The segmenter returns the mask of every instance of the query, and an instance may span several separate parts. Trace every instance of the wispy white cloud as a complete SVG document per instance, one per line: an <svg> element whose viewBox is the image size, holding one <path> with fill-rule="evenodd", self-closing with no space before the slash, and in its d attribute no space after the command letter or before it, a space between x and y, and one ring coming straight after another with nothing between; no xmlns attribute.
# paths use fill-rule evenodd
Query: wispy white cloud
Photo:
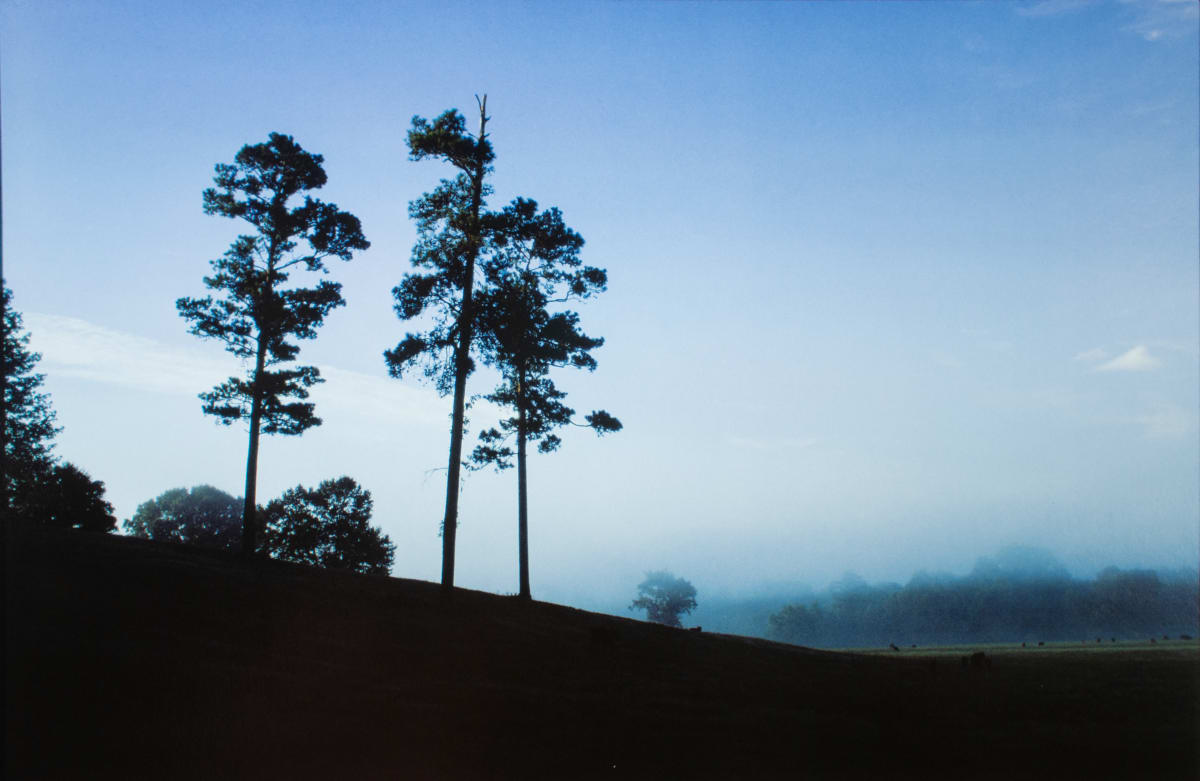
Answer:
<svg viewBox="0 0 1200 781"><path fill-rule="evenodd" d="M194 396L241 370L234 357L166 345L148 338L114 330L76 318L27 312L23 317L31 335L31 347L44 357L38 368L49 375L167 394ZM395 380L325 365L318 367L325 382L312 389L312 400L321 408L374 423L445 423L447 405L441 402L432 389L405 385Z"/></svg>
<svg viewBox="0 0 1200 781"><path fill-rule="evenodd" d="M813 437L758 437L734 436L727 439L730 445L737 448L757 451L780 450L794 451L808 448L816 445L819 440Z"/></svg>
<svg viewBox="0 0 1200 781"><path fill-rule="evenodd" d="M1057 16L1074 12L1093 4L1097 0L1038 0L1040 1L1017 6L1017 13L1023 16L1035 18Z"/></svg>
<svg viewBox="0 0 1200 781"><path fill-rule="evenodd" d="M31 336L31 346L44 356L39 368L49 374L164 393L184 393L192 395L237 371L237 362L231 358L223 360L195 352L172 348L150 339L106 328L77 318L28 312L24 317Z"/></svg>
<svg viewBox="0 0 1200 781"><path fill-rule="evenodd" d="M1154 41L1182 37L1195 34L1200 16L1200 7L1195 0L1116 0L1124 10L1123 15L1127 22L1120 27L1123 31L1135 34L1147 41ZM1017 6L1016 11L1019 15L1033 19L1058 17L1078 12L1089 7L1099 5L1102 0L1040 0Z"/></svg>
<svg viewBox="0 0 1200 781"><path fill-rule="evenodd" d="M1164 404L1145 414L1135 417L1134 421L1144 427L1146 435L1152 438L1175 439L1190 435L1197 429L1200 417L1194 410L1189 410L1174 404Z"/></svg>
<svg viewBox="0 0 1200 781"><path fill-rule="evenodd" d="M1200 7L1195 0L1121 0L1122 4L1130 8L1135 19L1123 28L1149 41L1177 38L1197 33L1200 17Z"/></svg>
<svg viewBox="0 0 1200 781"><path fill-rule="evenodd" d="M1161 366L1161 361L1152 355L1144 345L1138 345L1113 359L1096 367L1096 371L1147 371L1155 369Z"/></svg>
<svg viewBox="0 0 1200 781"><path fill-rule="evenodd" d="M1081 362L1093 363L1105 360L1108 356L1108 352L1101 348L1097 347L1079 353L1074 356L1073 360Z"/></svg>

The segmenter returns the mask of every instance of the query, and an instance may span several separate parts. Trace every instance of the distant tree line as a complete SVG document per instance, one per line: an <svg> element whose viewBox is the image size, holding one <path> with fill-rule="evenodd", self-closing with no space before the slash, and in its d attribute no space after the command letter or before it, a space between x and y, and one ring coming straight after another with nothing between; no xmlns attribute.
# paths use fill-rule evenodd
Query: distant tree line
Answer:
<svg viewBox="0 0 1200 781"><path fill-rule="evenodd" d="M941 645L963 643L1064 641L1130 639L1197 633L1200 592L1196 572L1163 572L1106 568L1093 580L1074 579L1047 552L1017 547L980 560L971 574L960 577L919 573L906 585L890 584L870 585L850 574L812 600L790 604L770 617L766 636L784 642L817 647L867 647L897 644Z"/></svg>

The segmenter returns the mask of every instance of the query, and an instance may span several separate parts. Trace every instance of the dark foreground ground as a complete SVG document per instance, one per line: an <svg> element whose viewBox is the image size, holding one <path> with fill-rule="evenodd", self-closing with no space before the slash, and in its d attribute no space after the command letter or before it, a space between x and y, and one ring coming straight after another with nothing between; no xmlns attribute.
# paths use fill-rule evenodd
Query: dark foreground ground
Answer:
<svg viewBox="0 0 1200 781"><path fill-rule="evenodd" d="M5 778L659 778L1196 779L1200 658L1196 644L1179 641L1132 649L990 650L991 669L962 669L957 653L864 655L816 651L755 640L677 630L552 605L459 590L449 599L434 584L324 572L272 562L248 564L228 555L139 541L5 526Z"/></svg>

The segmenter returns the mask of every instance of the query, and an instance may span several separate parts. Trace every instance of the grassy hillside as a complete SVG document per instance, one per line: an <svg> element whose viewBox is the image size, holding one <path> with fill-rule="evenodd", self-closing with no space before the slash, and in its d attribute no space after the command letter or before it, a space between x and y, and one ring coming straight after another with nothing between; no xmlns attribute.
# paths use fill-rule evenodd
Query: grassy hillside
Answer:
<svg viewBox="0 0 1200 781"><path fill-rule="evenodd" d="M5 530L6 778L773 778L1195 778L1200 657L1195 644L1176 643L1138 650L992 650L990 668L961 668L958 655L861 655L816 651L757 640L683 631L556 606L461 590L448 597L430 583L340 574L143 541L8 525Z"/></svg>

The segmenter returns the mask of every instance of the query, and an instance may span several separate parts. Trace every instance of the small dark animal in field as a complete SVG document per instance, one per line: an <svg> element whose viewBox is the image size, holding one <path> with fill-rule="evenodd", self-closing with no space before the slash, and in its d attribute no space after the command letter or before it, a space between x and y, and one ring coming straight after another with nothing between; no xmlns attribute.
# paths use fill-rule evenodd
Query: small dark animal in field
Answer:
<svg viewBox="0 0 1200 781"><path fill-rule="evenodd" d="M691 627L690 626L689 631L696 632L702 632L702 627L700 626L694 626L696 627Z"/></svg>
<svg viewBox="0 0 1200 781"><path fill-rule="evenodd" d="M1116 638L1114 636L1112 639L1111 637L1111 642L1115 643L1116 642Z"/></svg>
<svg viewBox="0 0 1200 781"><path fill-rule="evenodd" d="M991 659L983 652L975 652L970 655L961 657L961 665L964 669L969 668L975 671L991 670Z"/></svg>
<svg viewBox="0 0 1200 781"><path fill-rule="evenodd" d="M1181 634L1180 637L1181 640L1190 640L1193 638L1189 635L1185 634Z"/></svg>
<svg viewBox="0 0 1200 781"><path fill-rule="evenodd" d="M1098 637L1096 639L1096 643L1101 643L1102 641L1102 639Z"/></svg>
<svg viewBox="0 0 1200 781"><path fill-rule="evenodd" d="M1021 647L1024 648L1026 647L1026 643L1024 642L1022 642Z"/></svg>
<svg viewBox="0 0 1200 781"><path fill-rule="evenodd" d="M1039 641L1038 644L1039 647L1044 646L1044 642L1043 641Z"/></svg>
<svg viewBox="0 0 1200 781"><path fill-rule="evenodd" d="M1167 640L1169 639L1168 635L1165 635L1165 633L1162 637L1163 640Z"/></svg>
<svg viewBox="0 0 1200 781"><path fill-rule="evenodd" d="M592 646L597 647L611 648L615 646L619 639L619 633L617 629L610 627L592 627L590 631L590 641Z"/></svg>
<svg viewBox="0 0 1200 781"><path fill-rule="evenodd" d="M892 651L899 652L900 650L898 646L897 646L893 643L891 643L890 645L889 643L889 647Z"/></svg>
<svg viewBox="0 0 1200 781"><path fill-rule="evenodd" d="M912 644L911 647L912 649L916 649L918 647L916 644Z"/></svg>

